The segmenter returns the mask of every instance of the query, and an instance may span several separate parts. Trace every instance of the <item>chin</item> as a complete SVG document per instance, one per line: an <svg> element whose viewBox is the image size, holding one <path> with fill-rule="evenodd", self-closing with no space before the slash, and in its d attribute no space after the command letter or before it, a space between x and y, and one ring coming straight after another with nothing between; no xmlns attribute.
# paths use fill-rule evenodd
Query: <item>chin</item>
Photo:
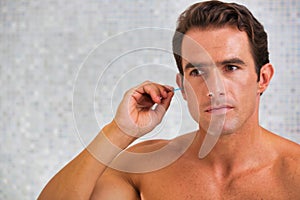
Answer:
<svg viewBox="0 0 300 200"><path fill-rule="evenodd" d="M199 123L201 129L208 133L210 132L210 134L215 135L228 135L236 133L239 128L240 128L239 124L237 120L225 120L224 122L224 118L219 120L214 120L214 122L210 121L203 121Z"/></svg>
<svg viewBox="0 0 300 200"><path fill-rule="evenodd" d="M222 135L227 135L236 133L237 131L240 127L237 121L231 120L230 123L225 121L224 126L223 124Z"/></svg>

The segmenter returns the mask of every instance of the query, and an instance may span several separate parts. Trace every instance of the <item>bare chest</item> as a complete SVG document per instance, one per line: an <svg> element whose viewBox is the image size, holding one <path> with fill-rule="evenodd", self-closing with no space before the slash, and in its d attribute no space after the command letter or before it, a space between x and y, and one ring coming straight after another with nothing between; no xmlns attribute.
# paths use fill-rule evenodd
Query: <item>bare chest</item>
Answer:
<svg viewBox="0 0 300 200"><path fill-rule="evenodd" d="M178 200L186 199L195 200L239 200L241 199L246 200L271 200L275 199L279 200L294 199L300 199L300 192L295 190L295 187L289 185L282 181L279 176L271 176L271 173L263 172L250 174L234 179L221 181L216 179L213 175L206 172L192 171L181 170L181 172L167 173L158 173L148 177L146 176L141 183L140 188L141 199L144 200Z"/></svg>

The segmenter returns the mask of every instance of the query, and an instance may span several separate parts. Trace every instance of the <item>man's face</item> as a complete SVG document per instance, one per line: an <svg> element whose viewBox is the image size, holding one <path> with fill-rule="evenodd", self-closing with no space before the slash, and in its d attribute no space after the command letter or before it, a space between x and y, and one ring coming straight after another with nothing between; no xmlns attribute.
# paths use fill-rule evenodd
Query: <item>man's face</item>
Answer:
<svg viewBox="0 0 300 200"><path fill-rule="evenodd" d="M247 34L232 27L226 26L222 28L200 30L196 28L190 30L185 34L182 44L182 64L184 72L184 76L183 85L184 89L183 93L184 97L187 101L190 112L195 121L197 121L202 129L208 130L209 126L219 126L221 122L221 130L223 134L229 134L235 132L241 128L247 128L247 125L256 122L257 118L259 99L260 94L258 89L257 76L253 58L251 54Z"/></svg>

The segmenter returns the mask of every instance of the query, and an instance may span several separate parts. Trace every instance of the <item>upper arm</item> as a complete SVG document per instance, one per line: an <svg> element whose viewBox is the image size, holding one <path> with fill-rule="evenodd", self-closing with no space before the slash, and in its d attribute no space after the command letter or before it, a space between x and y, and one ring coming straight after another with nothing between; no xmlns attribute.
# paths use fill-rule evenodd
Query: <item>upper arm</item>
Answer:
<svg viewBox="0 0 300 200"><path fill-rule="evenodd" d="M92 200L118 200L122 199L127 200L139 200L140 198L138 193L131 182L124 176L118 172L112 169L107 169L104 173L98 180L94 189L93 193L91 197Z"/></svg>
<svg viewBox="0 0 300 200"><path fill-rule="evenodd" d="M98 180L94 189L91 199L94 200L140 200L140 195L132 179L136 181L141 182L136 177L134 178L129 176L130 174L125 173L109 168L107 168L103 174ZM166 141L162 140L157 140L153 141L145 141L141 143L135 145L126 150L128 151L138 153L152 152L153 151L159 149L165 145L166 145ZM132 163L136 163L136 161L126 160L132 158L123 157L121 153L115 161L121 161L119 164L131 165ZM140 162L140 160L137 161Z"/></svg>

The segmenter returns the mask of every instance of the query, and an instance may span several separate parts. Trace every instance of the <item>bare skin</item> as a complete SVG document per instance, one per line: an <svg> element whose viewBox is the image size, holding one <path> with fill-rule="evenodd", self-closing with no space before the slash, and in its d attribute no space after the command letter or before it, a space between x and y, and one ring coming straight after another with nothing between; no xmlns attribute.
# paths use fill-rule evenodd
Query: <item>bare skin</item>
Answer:
<svg viewBox="0 0 300 200"><path fill-rule="evenodd" d="M258 83L246 33L228 26L223 28L202 30L192 29L186 33L182 46L184 77L178 75L177 80L178 86L184 88L182 93L187 102L192 116L199 124L199 130L195 131L195 137L193 142L180 158L164 168L146 173L128 173L109 168L99 162L85 150L52 179L41 194L40 199L101 199L155 200L162 199L166 200L183 199L247 199L265 199L300 199L300 193L298 189L300 182L300 145L282 138L264 129L259 125L258 116L260 96L267 88L273 74L273 68L270 63L262 67ZM112 143L124 149L135 139L147 133L159 123L173 96L172 87L147 82L139 86L127 94L120 106L114 121L102 131ZM199 159L198 154L210 122L212 115L225 116L225 120L222 127L222 134L211 152L204 159ZM182 136L171 141L160 140L143 142L129 149L138 153L155 151L172 142L179 147L186 136ZM210 64L209 60L205 60L203 54L189 41L188 36L204 48L216 66L205 69L193 67L200 63ZM155 102L162 106L154 112L149 109ZM139 131L133 131L136 124L144 125ZM153 121L149 122L148 112L151 112ZM101 144L101 139L96 138L94 143ZM214 96L210 97L208 92L213 92ZM111 161L115 157L116 153L111 155ZM124 121L128 117L134 120ZM130 116L125 117L128 112Z"/></svg>
<svg viewBox="0 0 300 200"><path fill-rule="evenodd" d="M239 147L239 151L234 150L235 159L231 159L227 153L220 153L221 149L217 152L222 156L209 155L205 159L199 160L198 156L200 136L197 136L193 144L184 155L174 163L163 169L149 173L136 174L132 173L126 173L110 169L99 179L95 188L92 199L142 199L146 200L167 199L247 199L299 199L300 196L298 186L300 182L299 153L299 146L289 141L283 139L263 129L261 141L252 145L253 151L249 151L246 147ZM166 144L166 141L158 141L154 142L147 142L140 144L133 148L137 152L146 152L150 150L155 150ZM261 143L262 141L272 141L270 147L270 142L266 145ZM217 154L216 147L211 154ZM222 141L219 141L218 146L220 149Z"/></svg>

